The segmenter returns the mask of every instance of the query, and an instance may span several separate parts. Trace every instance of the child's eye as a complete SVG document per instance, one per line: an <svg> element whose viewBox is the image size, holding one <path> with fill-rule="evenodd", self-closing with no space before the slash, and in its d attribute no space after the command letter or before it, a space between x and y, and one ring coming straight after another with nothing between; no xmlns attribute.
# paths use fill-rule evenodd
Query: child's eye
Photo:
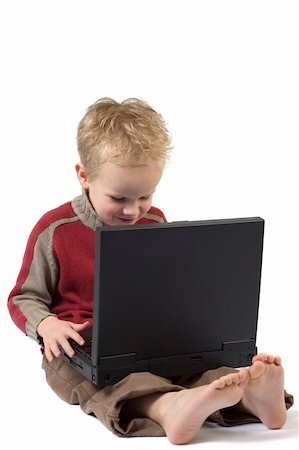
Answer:
<svg viewBox="0 0 299 450"><path fill-rule="evenodd" d="M111 196L111 199L117 202L120 202L125 200L126 199L122 197L122 198L115 197Z"/></svg>

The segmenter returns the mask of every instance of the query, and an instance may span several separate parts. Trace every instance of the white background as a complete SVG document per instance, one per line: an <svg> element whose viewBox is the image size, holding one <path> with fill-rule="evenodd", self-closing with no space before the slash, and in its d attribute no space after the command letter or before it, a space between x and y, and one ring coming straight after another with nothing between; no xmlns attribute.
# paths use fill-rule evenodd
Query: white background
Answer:
<svg viewBox="0 0 299 450"><path fill-rule="evenodd" d="M286 369L286 389L298 397L298 106L298 2L286 0L134 1L24 1L1 1L1 65L2 69L1 90L1 302L1 449L68 449L127 448L149 449L157 444L161 448L172 447L165 438L121 439L114 436L95 420L59 400L47 386L40 365L40 353L36 344L24 337L11 321L6 310L6 299L16 280L29 232L43 213L78 195L80 187L75 175L74 166L78 159L75 140L77 125L89 105L102 96L110 96L120 101L128 97L138 97L146 100L164 116L173 138L174 149L172 159L156 194L154 204L164 211L169 221L253 216L261 215L266 223L258 344L260 350L282 355ZM282 431L267 432L261 424L226 430L205 426L194 447L229 448L236 446L293 449L298 447L298 410L296 406L290 411L287 424Z"/></svg>

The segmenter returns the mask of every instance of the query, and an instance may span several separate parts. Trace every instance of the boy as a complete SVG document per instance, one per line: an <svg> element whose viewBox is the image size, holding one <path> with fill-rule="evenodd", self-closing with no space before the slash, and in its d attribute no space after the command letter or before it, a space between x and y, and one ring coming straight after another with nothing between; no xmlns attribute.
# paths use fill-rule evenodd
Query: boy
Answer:
<svg viewBox="0 0 299 450"><path fill-rule="evenodd" d="M101 224L112 225L162 222L166 220L162 212L151 206L153 195L162 175L170 150L170 138L162 117L145 102L135 99L129 99L120 103L108 98L102 98L89 107L78 128L78 148L81 162L76 165L77 176L82 187L82 194L71 202L67 203L44 215L34 228L29 238L20 274L8 300L10 314L18 327L42 346L43 354L43 365L48 383L61 399L73 404L79 404L85 413L95 415L114 433L125 436L157 436L166 435L173 444L182 444L190 442L206 420L212 420L224 426L262 421L268 428L281 428L286 421L286 409L292 405L292 397L284 392L283 371L279 357L263 354L255 356L251 367L238 370L224 367L194 376L187 376L170 380L147 373L133 373L113 386L108 386L101 389L91 383L60 358L60 346L72 357L73 351L68 341L69 337L82 345L84 341L81 333L92 324L92 302L95 228Z"/></svg>

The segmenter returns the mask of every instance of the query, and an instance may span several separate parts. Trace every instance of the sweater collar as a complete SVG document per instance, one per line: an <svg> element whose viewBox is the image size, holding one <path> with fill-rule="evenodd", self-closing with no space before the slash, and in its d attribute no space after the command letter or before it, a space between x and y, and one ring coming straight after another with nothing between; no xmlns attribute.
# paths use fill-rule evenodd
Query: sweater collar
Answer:
<svg viewBox="0 0 299 450"><path fill-rule="evenodd" d="M102 226L103 224L93 207L89 199L86 191L82 189L82 194L74 199L72 202L72 206L76 214L79 218L83 224L91 228L95 231L98 226Z"/></svg>

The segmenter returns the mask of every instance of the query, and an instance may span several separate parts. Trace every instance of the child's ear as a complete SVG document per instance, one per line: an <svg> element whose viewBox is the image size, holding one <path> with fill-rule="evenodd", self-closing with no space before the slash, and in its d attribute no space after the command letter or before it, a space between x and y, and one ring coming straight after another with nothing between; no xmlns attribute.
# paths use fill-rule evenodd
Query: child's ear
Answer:
<svg viewBox="0 0 299 450"><path fill-rule="evenodd" d="M89 185L86 174L86 171L84 166L82 163L78 163L75 167L78 179L83 189L88 189Z"/></svg>

